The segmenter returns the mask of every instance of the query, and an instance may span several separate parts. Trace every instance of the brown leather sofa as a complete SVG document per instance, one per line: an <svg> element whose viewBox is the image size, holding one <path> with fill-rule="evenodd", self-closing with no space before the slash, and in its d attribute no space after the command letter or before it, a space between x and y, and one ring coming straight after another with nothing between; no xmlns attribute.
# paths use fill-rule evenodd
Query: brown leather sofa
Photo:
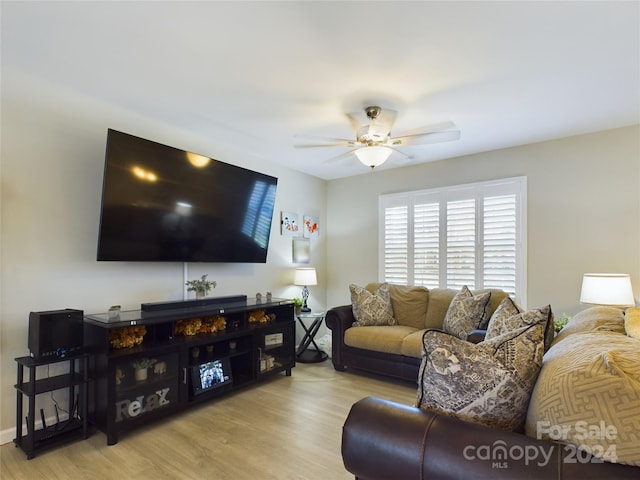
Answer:
<svg viewBox="0 0 640 480"><path fill-rule="evenodd" d="M401 480L405 479L466 480L484 479L491 480L558 479L595 480L640 479L640 467L604 462L572 447L550 441L538 440L521 434L488 427L437 414L433 412L368 396L353 405L343 428L342 453L345 468L360 480Z"/></svg>

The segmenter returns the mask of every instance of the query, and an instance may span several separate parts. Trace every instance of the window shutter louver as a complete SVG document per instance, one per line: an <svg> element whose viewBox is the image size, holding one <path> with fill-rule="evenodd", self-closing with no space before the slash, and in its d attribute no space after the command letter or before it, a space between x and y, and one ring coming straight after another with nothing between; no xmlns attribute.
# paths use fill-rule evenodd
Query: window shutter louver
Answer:
<svg viewBox="0 0 640 480"><path fill-rule="evenodd" d="M517 243L516 232L516 196L514 194L502 196L485 198L484 203L484 288L500 288L515 296L516 284L516 247Z"/></svg>
<svg viewBox="0 0 640 480"><path fill-rule="evenodd" d="M384 221L385 225L384 234L384 273L385 281L392 283L405 284L409 283L408 272L409 243L408 232L408 223L409 219L408 210L408 206L389 207L384 209Z"/></svg>
<svg viewBox="0 0 640 480"><path fill-rule="evenodd" d="M446 268L447 288L460 288L466 284L470 289L475 288L476 241L475 236L476 227L475 212L475 199L452 201L447 203L447 217L446 252L447 264Z"/></svg>
<svg viewBox="0 0 640 480"><path fill-rule="evenodd" d="M413 251L414 269L414 284L431 288L439 287L440 265L440 250L439 246L440 238L440 228L439 224L440 210L438 203L431 203L427 204L419 204L414 206L414 247Z"/></svg>

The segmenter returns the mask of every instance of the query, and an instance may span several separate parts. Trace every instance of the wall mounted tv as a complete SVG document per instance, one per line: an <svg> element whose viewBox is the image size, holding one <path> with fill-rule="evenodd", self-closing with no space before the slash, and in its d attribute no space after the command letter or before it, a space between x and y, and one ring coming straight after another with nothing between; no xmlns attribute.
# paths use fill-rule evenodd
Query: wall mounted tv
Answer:
<svg viewBox="0 0 640 480"><path fill-rule="evenodd" d="M277 178L117 131L108 129L97 256L98 261L137 261L266 263L277 185Z"/></svg>

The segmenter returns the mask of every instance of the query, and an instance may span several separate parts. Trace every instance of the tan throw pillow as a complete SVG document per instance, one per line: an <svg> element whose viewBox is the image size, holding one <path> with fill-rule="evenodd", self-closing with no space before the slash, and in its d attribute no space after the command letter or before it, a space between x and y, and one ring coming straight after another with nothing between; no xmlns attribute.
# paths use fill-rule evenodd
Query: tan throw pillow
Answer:
<svg viewBox="0 0 640 480"><path fill-rule="evenodd" d="M567 324L558 334L555 339L554 344L559 342L570 336L577 333L584 333L608 331L625 334L624 317L623 311L619 308L603 306L596 306L585 309L573 316Z"/></svg>
<svg viewBox="0 0 640 480"><path fill-rule="evenodd" d="M453 298L445 316L443 324L443 330L464 340L472 330L477 329L486 316L491 296L491 292L487 292L474 296L466 285Z"/></svg>
<svg viewBox="0 0 640 480"><path fill-rule="evenodd" d="M487 341L473 344L446 333L428 329L423 336L424 353L420 367L417 405L421 408L432 410L468 421L508 430L520 430L524 424L530 397L540 370L544 353L544 331L552 316L550 306L516 316L522 320L521 325Z"/></svg>
<svg viewBox="0 0 640 480"><path fill-rule="evenodd" d="M419 329L423 329L429 300L429 292L427 288L419 286L410 286L394 285L389 285L392 308L394 317L399 325L404 325L413 327Z"/></svg>
<svg viewBox="0 0 640 480"><path fill-rule="evenodd" d="M640 307L633 307L627 309L625 313L624 322L625 330L627 335L636 339L640 339Z"/></svg>
<svg viewBox="0 0 640 480"><path fill-rule="evenodd" d="M390 295L393 315L398 325L403 325L413 327L419 329L424 329L425 318L429 302L429 291L426 287L420 286L411 286L392 284L388 284ZM368 291L373 292L379 288L382 283L369 283L365 287Z"/></svg>
<svg viewBox="0 0 640 480"><path fill-rule="evenodd" d="M429 290L429 301L425 323L425 328L434 328L442 330L443 328L443 322L450 304L457 292L453 289L441 288L434 288Z"/></svg>
<svg viewBox="0 0 640 480"><path fill-rule="evenodd" d="M352 309L355 320L352 326L366 326L395 325L396 323L393 314L388 284L384 283L374 292L370 292L364 288L353 284L349 285L351 295Z"/></svg>

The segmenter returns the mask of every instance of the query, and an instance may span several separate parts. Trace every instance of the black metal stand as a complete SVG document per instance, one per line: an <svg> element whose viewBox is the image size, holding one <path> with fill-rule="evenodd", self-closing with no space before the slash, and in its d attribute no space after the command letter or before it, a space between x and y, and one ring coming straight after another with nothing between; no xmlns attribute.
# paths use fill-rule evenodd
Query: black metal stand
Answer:
<svg viewBox="0 0 640 480"><path fill-rule="evenodd" d="M16 358L17 366L17 382L15 386L17 403L16 414L16 436L14 440L15 446L21 448L26 454L28 459L34 458L36 452L77 438L88 439L87 407L88 389L88 361L89 355L84 354L79 356L67 358L59 358L49 361L38 361L28 357ZM47 427L42 409L40 413L42 420L42 426L37 431L35 427L36 405L36 395L65 389L69 406L68 419ZM69 373L59 375L36 380L36 367L48 365L65 361L69 361ZM28 402L28 409L26 417L26 432L23 431L23 399L26 395ZM28 369L28 382L24 381L24 368Z"/></svg>
<svg viewBox="0 0 640 480"><path fill-rule="evenodd" d="M329 356L319 348L314 339L324 319L324 314L309 314L307 315L298 315L297 318L305 333L296 352L296 358L299 363L317 363L325 361ZM307 327L302 319L314 319L309 327ZM308 349L312 344L315 349Z"/></svg>

